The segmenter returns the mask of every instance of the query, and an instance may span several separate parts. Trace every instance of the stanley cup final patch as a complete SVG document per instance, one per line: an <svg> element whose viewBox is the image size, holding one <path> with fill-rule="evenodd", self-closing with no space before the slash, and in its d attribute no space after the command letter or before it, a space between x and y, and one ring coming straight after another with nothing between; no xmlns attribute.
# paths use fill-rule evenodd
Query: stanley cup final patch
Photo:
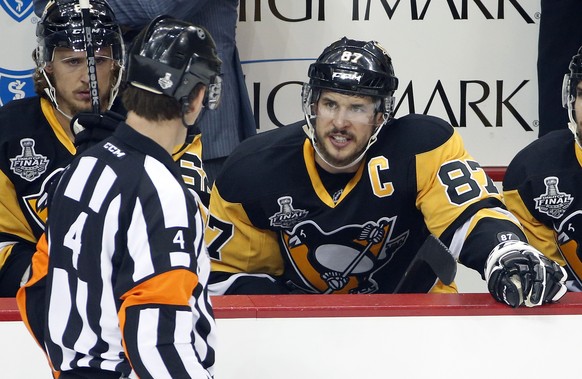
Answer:
<svg viewBox="0 0 582 379"><path fill-rule="evenodd" d="M36 153L34 149L35 141L30 138L25 138L20 141L22 148L22 154L10 159L11 164L10 168L15 174L20 176L23 179L31 182L41 176L47 169L49 161L47 157Z"/></svg>
<svg viewBox="0 0 582 379"><path fill-rule="evenodd" d="M574 199L572 195L559 191L558 187L559 179L556 177L551 176L544 179L544 181L546 188L546 192L538 197L534 199L535 203L535 208L542 213L546 214L553 218L558 219L563 216L567 209L572 203Z"/></svg>

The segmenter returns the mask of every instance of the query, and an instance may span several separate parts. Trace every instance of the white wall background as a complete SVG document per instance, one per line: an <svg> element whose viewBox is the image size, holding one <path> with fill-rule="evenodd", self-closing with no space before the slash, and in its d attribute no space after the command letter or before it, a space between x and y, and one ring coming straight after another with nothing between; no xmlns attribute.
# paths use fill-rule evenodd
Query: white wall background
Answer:
<svg viewBox="0 0 582 379"><path fill-rule="evenodd" d="M378 40L392 56L396 74L400 81L400 87L396 94L398 102L402 100L407 88L413 88L413 98L408 94L398 109L397 116L413 111L439 116L458 126L469 150L483 166L505 166L517 151L537 137L537 76L536 72L539 1L529 0L401 0L241 0L241 11L237 37L248 89L259 115L261 130L273 128L278 123L285 124L302 118L299 84L288 84L277 90L281 83L306 81L307 68L327 45L344 36L355 39ZM483 120L470 105L472 101L485 119ZM272 109L268 109L269 95L273 103Z"/></svg>
<svg viewBox="0 0 582 379"><path fill-rule="evenodd" d="M217 350L216 379L304 379L401 378L415 379L434 378L452 379L527 378L533 379L552 378L570 378L579 373L579 341L582 337L580 325L582 315L556 315L552 316L480 316L316 318L278 318L218 319L219 346ZM50 371L40 348L33 343L22 322L0 322L2 369L3 377L13 379L51 379ZM535 361L544 349L555 353L559 360L547 359L546 363ZM559 330L568 330L568 338L564 338Z"/></svg>

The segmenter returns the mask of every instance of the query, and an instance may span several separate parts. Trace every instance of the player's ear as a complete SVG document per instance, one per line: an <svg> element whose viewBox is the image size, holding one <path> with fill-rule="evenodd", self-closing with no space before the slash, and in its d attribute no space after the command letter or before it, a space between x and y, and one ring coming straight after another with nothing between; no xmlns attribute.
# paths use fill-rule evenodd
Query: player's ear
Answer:
<svg viewBox="0 0 582 379"><path fill-rule="evenodd" d="M188 112L197 112L202 108L207 87L205 86L199 86L195 91L197 92L196 93L192 100L192 101L189 102L188 107Z"/></svg>

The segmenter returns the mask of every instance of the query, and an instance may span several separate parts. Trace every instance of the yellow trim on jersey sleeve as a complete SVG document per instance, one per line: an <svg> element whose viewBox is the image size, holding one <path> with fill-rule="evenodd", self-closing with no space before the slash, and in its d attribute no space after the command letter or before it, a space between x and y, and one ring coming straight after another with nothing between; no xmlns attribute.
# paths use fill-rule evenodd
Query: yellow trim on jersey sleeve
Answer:
<svg viewBox="0 0 582 379"><path fill-rule="evenodd" d="M493 184L471 155L465 150L461 136L458 132L454 131L449 140L435 149L417 155L416 159L417 181L418 192L416 202L417 208L423 213L427 226L432 233L438 236L471 205L481 200L492 197L497 198L500 202L502 198L495 187L490 191L486 190Z"/></svg>
<svg viewBox="0 0 582 379"><path fill-rule="evenodd" d="M218 271L234 273L244 272L249 273L264 273L277 276L283 274L284 266L280 251L276 233L269 230L261 230L253 226L244 209L240 203L230 203L222 198L216 185L214 185L211 193L209 209L212 217L228 225L232 225L232 230L219 230L208 223L205 232L205 243L210 247L222 238L228 239L223 246L219 247L218 252L221 259L217 260L213 255L211 262L212 271Z"/></svg>
<svg viewBox="0 0 582 379"><path fill-rule="evenodd" d="M6 261L12 252L12 250L14 246L14 244L10 244L12 245L9 245L4 248L0 249L0 268L2 268L6 262Z"/></svg>
<svg viewBox="0 0 582 379"><path fill-rule="evenodd" d="M44 115L54 132L57 137L63 146L73 155L76 153L76 149L73 143L61 125L56 117L55 113L55 109L50 101L44 98L41 98L41 108Z"/></svg>
<svg viewBox="0 0 582 379"><path fill-rule="evenodd" d="M517 190L503 191L504 200L509 211L515 215L520 221L529 243L549 258L557 262L561 265L565 265L565 262L558 249L554 230L546 226L537 220L529 211L523 202Z"/></svg>
<svg viewBox="0 0 582 379"><path fill-rule="evenodd" d="M582 148L578 143L574 142L575 148L575 154L578 162L582 167Z"/></svg>
<svg viewBox="0 0 582 379"><path fill-rule="evenodd" d="M0 231L5 234L17 236L23 239L30 241L34 243L36 239L31 228L26 219L19 205L17 194L13 184L5 174L0 171L0 188L2 189L0 193Z"/></svg>

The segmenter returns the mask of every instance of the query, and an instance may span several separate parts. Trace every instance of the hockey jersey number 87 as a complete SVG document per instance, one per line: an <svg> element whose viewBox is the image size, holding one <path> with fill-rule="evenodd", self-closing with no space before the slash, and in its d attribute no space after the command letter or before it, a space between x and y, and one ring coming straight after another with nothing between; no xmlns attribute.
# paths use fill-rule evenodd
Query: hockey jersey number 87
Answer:
<svg viewBox="0 0 582 379"><path fill-rule="evenodd" d="M205 237L213 260L212 289L218 294L238 292L236 281L268 277L291 292L320 293L392 293L418 249L429 233L434 234L451 247L454 256L466 265L482 273L487 255L499 242L500 234L512 234L525 238L515 219L506 211L496 186L464 148L460 135L449 125L437 118L411 115L392 121L385 126L355 174L330 175L316 166L311 142L303 134L300 123L284 127L284 132L265 132L244 142L229 158L212 191L210 205L210 218ZM414 274L415 280L402 288L402 292L455 291L437 284L436 277L427 266L423 265ZM251 292L263 292L255 285Z"/></svg>

